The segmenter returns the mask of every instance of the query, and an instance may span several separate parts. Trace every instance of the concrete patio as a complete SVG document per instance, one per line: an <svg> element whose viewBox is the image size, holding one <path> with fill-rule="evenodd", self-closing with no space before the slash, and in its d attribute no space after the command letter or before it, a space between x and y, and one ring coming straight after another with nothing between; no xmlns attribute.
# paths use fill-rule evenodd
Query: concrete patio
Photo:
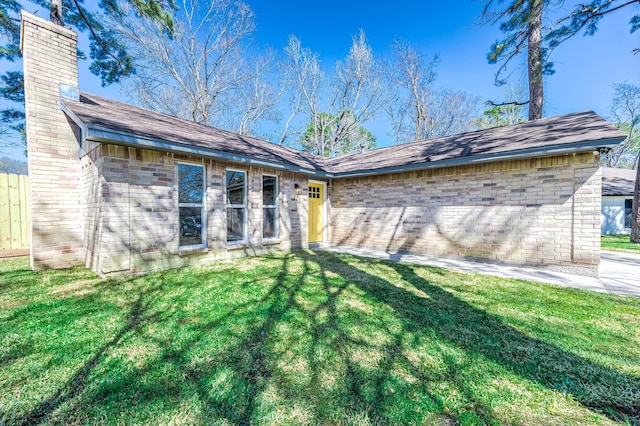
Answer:
<svg viewBox="0 0 640 426"><path fill-rule="evenodd" d="M421 255L347 246L332 246L321 244L313 244L309 247L318 250L324 250L361 256L392 260L444 268L464 272L477 273L502 277L521 279L536 282L547 283L619 295L640 297L640 254L602 251L598 277L580 275L556 270L551 268L533 267L521 267L496 263L432 255Z"/></svg>

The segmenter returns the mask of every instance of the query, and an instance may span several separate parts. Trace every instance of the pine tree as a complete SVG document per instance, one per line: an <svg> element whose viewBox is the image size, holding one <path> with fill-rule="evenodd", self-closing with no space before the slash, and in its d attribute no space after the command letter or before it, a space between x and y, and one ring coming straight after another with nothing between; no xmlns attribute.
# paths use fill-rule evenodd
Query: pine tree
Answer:
<svg viewBox="0 0 640 426"><path fill-rule="evenodd" d="M103 86L117 82L134 72L131 58L128 54L125 45L117 39L115 32L106 27L98 15L90 12L84 7L82 0L54 0L50 2L41 0L22 1L4 0L0 4L0 56L0 60L14 62L20 59L20 11L29 5L44 8L50 11L51 22L69 27L78 32L87 34L90 44L91 72L100 77ZM24 106L23 76L21 70L10 70L0 77L0 97L3 101L3 108L0 112L0 119L3 125L16 131L24 137ZM164 23L168 31L172 31L172 19L169 10L176 7L172 0L129 0L139 16L146 16ZM102 13L106 16L127 19L126 15L116 1L107 0L99 2Z"/></svg>

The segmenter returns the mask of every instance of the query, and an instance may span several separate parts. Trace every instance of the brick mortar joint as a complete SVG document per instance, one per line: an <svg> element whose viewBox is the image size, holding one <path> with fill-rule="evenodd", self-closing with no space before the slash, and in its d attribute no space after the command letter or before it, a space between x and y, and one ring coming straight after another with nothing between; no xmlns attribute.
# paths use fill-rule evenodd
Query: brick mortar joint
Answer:
<svg viewBox="0 0 640 426"><path fill-rule="evenodd" d="M55 24L52 22L23 10L21 14L22 21L47 30L54 32L57 34L61 35L77 40L77 33L71 29Z"/></svg>
<svg viewBox="0 0 640 426"><path fill-rule="evenodd" d="M64 37L75 44L77 41L77 33L70 29L58 25L23 10L21 14L20 48L21 51L23 51L25 40L25 32L28 26L37 27L34 31L38 32L38 28L45 30ZM32 35L29 39L33 39Z"/></svg>

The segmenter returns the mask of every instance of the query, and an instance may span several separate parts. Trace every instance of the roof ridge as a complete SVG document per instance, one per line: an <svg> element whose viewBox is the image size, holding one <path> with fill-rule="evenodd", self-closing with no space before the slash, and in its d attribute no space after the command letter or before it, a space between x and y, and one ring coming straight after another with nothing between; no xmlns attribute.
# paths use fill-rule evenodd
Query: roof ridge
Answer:
<svg viewBox="0 0 640 426"><path fill-rule="evenodd" d="M109 98L84 91L80 91L80 95L84 96L90 100L91 97L98 98L109 102L122 104L131 107L146 111L152 114L156 114L164 116L174 120L179 120L189 124L190 125L200 126L247 140L267 144L273 147L277 147L297 154L312 160L315 161L322 160L326 160L326 158L294 148L279 144L253 136L242 134L217 127L204 124L178 117L148 108ZM70 100L65 100L66 102Z"/></svg>
<svg viewBox="0 0 640 426"><path fill-rule="evenodd" d="M583 111L505 126L482 129L394 146L384 147L346 156L326 158L297 149L176 117L160 112L82 91L80 101L62 100L63 109L74 115L75 121L92 126L92 137L97 141L112 142L179 152L190 152L217 157L234 162L269 165L319 176L361 173L387 173L391 170L425 168L477 161L490 161L495 158L505 158L509 156L540 155L551 148L556 152L575 152L610 147L622 141L626 135L593 111Z"/></svg>
<svg viewBox="0 0 640 426"><path fill-rule="evenodd" d="M519 123L515 123L483 129L470 130L464 132L427 139L420 139L416 140L383 147L378 147L364 151L367 152L378 152L382 150L389 150L402 146L409 146L417 144L428 144L433 143L451 138L460 138L477 133L481 133L483 134L500 129L500 131L518 126L521 127L528 125L540 124L541 122L557 120L563 117L566 117L590 114L596 115L606 121L603 117L591 110L584 110L580 111L543 118L535 120L529 120ZM363 152L359 152L337 157L332 157L327 159L331 163L335 162L331 160L345 159L357 156L363 154ZM611 127L615 127L612 123Z"/></svg>

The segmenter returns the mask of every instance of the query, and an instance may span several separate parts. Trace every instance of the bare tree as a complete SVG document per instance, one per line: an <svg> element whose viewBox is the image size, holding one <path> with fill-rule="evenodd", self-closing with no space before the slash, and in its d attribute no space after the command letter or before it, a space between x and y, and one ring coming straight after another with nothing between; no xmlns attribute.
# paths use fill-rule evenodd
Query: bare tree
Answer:
<svg viewBox="0 0 640 426"><path fill-rule="evenodd" d="M640 154L640 87L626 83L623 83L614 85L614 94L611 106L611 121L619 128L628 134L624 142L616 147L608 153L604 159L604 165L611 167L618 167L635 168L638 162L638 158Z"/></svg>
<svg viewBox="0 0 640 426"><path fill-rule="evenodd" d="M427 105L427 124L424 128L424 133L421 139L430 139L464 132L473 129L473 120L476 115L479 101L479 97L475 96L463 91L453 91L445 89L440 89L433 92L430 99L431 102Z"/></svg>
<svg viewBox="0 0 640 426"><path fill-rule="evenodd" d="M619 128L627 133L627 137L624 142L613 150L607 155L608 165L615 166L627 165L636 169L636 176L634 196L632 207L632 222L630 240L633 243L640 243L640 122L640 87L626 83L614 85L614 95L611 108L612 116L613 120Z"/></svg>
<svg viewBox="0 0 640 426"><path fill-rule="evenodd" d="M319 55L306 48L302 47L301 41L295 35L291 35L287 45L284 49L285 59L280 65L283 75L283 85L287 86L289 113L284 125L282 133L279 139L279 144L283 144L291 137L300 136L302 132L296 125L295 118L304 113L312 119L320 114L320 107L319 102L321 86L324 79L324 73L319 64Z"/></svg>
<svg viewBox="0 0 640 426"><path fill-rule="evenodd" d="M0 173L14 174L23 175L28 175L28 167L27 162L15 160L7 157L2 157L0 160Z"/></svg>
<svg viewBox="0 0 640 426"><path fill-rule="evenodd" d="M439 55L428 58L408 43L403 41L396 41L392 46L392 57L387 63L388 84L386 93L385 110L390 118L396 143L402 143L415 140L424 139L424 128L428 119L426 110L432 91L432 84L436 78L435 69L439 63Z"/></svg>
<svg viewBox="0 0 640 426"><path fill-rule="evenodd" d="M318 55L306 48L302 47L300 40L292 35L285 50L284 67L287 71L285 80L290 89L289 102L290 115L286 122L280 141L284 142L287 137L298 134L303 149L327 156L346 154L360 148L353 141L360 140L365 148L371 148L376 138L364 129L364 124L378 113L382 105L382 86L379 70L372 51L367 42L364 32L360 31L358 35L353 38L351 47L345 59L336 63L335 72L330 78L325 78L325 74L320 67ZM295 127L295 118L302 126Z"/></svg>
<svg viewBox="0 0 640 426"><path fill-rule="evenodd" d="M242 113L239 116L236 131L241 134L258 134L265 135L260 130L260 124L266 121L275 122L279 120L279 111L278 104L282 94L282 90L276 88L274 84L278 79L274 72L277 65L276 52L269 50L262 56L251 58L248 62L252 70L249 74L250 79L240 85L238 92L236 110Z"/></svg>
<svg viewBox="0 0 640 426"><path fill-rule="evenodd" d="M444 136L465 131L471 128L479 99L466 93L440 89L435 89L433 85L437 76L435 70L440 61L438 55L427 57L408 43L397 40L392 47L392 56L386 63L387 84L384 108L390 119L396 143L401 143Z"/></svg>
<svg viewBox="0 0 640 426"><path fill-rule="evenodd" d="M261 57L251 56L247 50L254 27L253 12L245 3L226 0L211 2L199 2L195 0L183 0L173 19L174 26L172 36L163 24L146 19L138 20L117 25L118 31L127 44L136 62L137 73L124 86L132 100L145 107L199 123L232 130L242 134L253 134L262 119L272 118L272 112L278 98L278 93L266 77L274 63L274 57L271 53Z"/></svg>

